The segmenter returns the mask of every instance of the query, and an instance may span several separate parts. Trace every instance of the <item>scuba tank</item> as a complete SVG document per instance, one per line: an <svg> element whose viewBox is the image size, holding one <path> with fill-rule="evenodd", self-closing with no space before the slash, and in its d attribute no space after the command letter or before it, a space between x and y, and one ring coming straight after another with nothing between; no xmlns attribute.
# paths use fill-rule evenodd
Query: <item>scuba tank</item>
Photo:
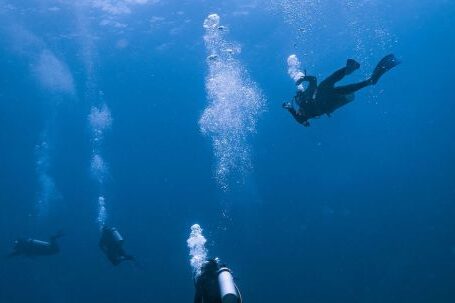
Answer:
<svg viewBox="0 0 455 303"><path fill-rule="evenodd" d="M118 244L122 244L124 240L122 236L118 231L115 227L111 228L111 236L113 241Z"/></svg>
<svg viewBox="0 0 455 303"><path fill-rule="evenodd" d="M220 290L221 298L222 303L236 303L241 302L240 295L234 282L234 279L230 270L225 267L221 267L218 271L218 282Z"/></svg>
<svg viewBox="0 0 455 303"><path fill-rule="evenodd" d="M29 239L28 242L29 243L31 247L35 248L39 248L46 249L50 247L51 246L50 243L44 241L32 239Z"/></svg>

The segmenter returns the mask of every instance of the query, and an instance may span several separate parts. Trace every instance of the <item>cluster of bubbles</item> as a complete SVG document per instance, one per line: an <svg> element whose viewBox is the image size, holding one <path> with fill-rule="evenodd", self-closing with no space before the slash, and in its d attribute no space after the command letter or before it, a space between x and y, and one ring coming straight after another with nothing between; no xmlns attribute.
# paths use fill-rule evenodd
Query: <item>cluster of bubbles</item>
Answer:
<svg viewBox="0 0 455 303"><path fill-rule="evenodd" d="M110 110L106 104L102 104L101 106L92 106L91 110L88 116L88 120L91 128L92 134L93 150L91 160L91 172L100 187L100 194L98 198L98 212L97 221L101 229L106 224L107 214L105 198L102 193L102 187L108 170L107 166L101 154L101 146L105 131L111 127L112 123L112 118Z"/></svg>
<svg viewBox="0 0 455 303"><path fill-rule="evenodd" d="M361 61L362 65L368 66L369 58L375 56L375 51L379 50L382 52L389 49L396 43L396 39L389 31L387 27L387 19L380 16L392 7L393 3L386 3L379 1L361 0L363 1L351 0L345 0L334 2L318 0L270 0L269 5L273 12L276 12L283 16L284 21L292 26L296 31L296 41L295 46L301 44L306 46L306 52L310 54L314 41L318 40L321 29L326 30L328 25L333 23L333 19L337 19L337 39L342 39L344 46L354 50L356 57ZM323 13L328 11L331 12L329 14Z"/></svg>
<svg viewBox="0 0 455 303"><path fill-rule="evenodd" d="M55 92L60 92L65 93L74 94L75 90L74 85L74 81L71 73L65 63L57 58L50 50L44 49L40 54L35 65L34 66L34 70L38 79L43 87L45 87Z"/></svg>
<svg viewBox="0 0 455 303"><path fill-rule="evenodd" d="M53 93L65 93L70 95L74 95L74 83L72 75L65 63L57 58L51 50L45 48L34 59L35 62L32 66L34 74L42 87ZM38 197L36 203L36 209L38 218L46 217L49 212L50 202L59 198L59 194L53 178L49 172L50 163L49 146L51 139L48 134L54 126L51 117L48 122L43 132L43 138L41 143L37 145L35 149L36 161L36 171L38 179L39 189ZM51 115L55 114L57 104L49 103Z"/></svg>
<svg viewBox="0 0 455 303"><path fill-rule="evenodd" d="M364 17L368 14L365 12L374 12L388 7L390 4L374 1L363 1L345 0L341 11L344 13L347 24L351 37L354 41L354 46L356 54L361 58L365 58L366 59L374 55L376 49L383 51L390 49L396 42L396 38L388 31L387 24L383 19L379 18L373 14L369 13L367 18ZM371 60L362 60L362 65L372 68L369 63ZM374 43L370 44L372 40Z"/></svg>
<svg viewBox="0 0 455 303"><path fill-rule="evenodd" d="M104 183L104 180L108 170L104 160L100 153L98 152L94 152L92 156L90 165L91 167L91 173L100 184Z"/></svg>
<svg viewBox="0 0 455 303"><path fill-rule="evenodd" d="M95 58L97 58L95 40L95 36L90 29L91 17L87 12L84 5L74 4L74 9L77 21L77 25L79 34L79 42L81 45L81 56L85 66L86 78L86 100L96 100L91 108L87 118L90 128L91 133L92 149L90 164L90 170L93 177L98 185L98 194L97 201L98 211L96 219L100 229L105 226L108 218L105 195L103 189L106 177L108 176L108 166L102 155L102 145L105 132L111 128L112 124L112 116L109 107L103 101L104 95L101 91L98 93L95 71ZM118 11L118 7L124 4L120 1L94 1L89 3L95 8L100 8L104 11L112 13Z"/></svg>
<svg viewBox="0 0 455 303"><path fill-rule="evenodd" d="M88 117L92 133L93 148L93 152L91 162L91 169L92 173L99 183L103 183L104 178L107 172L107 168L104 160L101 154L101 144L104 136L104 132L111 127L112 123L112 119L110 111L106 104L104 104L99 107L94 106L92 107Z"/></svg>
<svg viewBox="0 0 455 303"><path fill-rule="evenodd" d="M207 250L205 246L207 241L203 234L203 230L200 225L196 224L191 226L191 230L189 238L187 239L187 243L189 250L189 254L191 257L190 263L193 270L195 277L201 273L201 268L203 264L207 259Z"/></svg>
<svg viewBox="0 0 455 303"><path fill-rule="evenodd" d="M5 10L0 9L0 35L5 43L6 48L16 56L20 56L28 65L29 71L39 86L46 94L46 113L45 122L40 141L35 147L35 169L37 177L38 190L35 203L35 213L37 218L42 219L48 215L51 202L58 199L60 195L50 171L52 160L49 153L50 146L52 146L54 139L52 135L54 127L56 127L54 118L58 109L58 102L64 98L73 98L75 93L75 86L73 76L68 66L65 62L63 58L55 54L45 40L22 24L13 5L0 4Z"/></svg>
<svg viewBox="0 0 455 303"><path fill-rule="evenodd" d="M303 36L313 30L313 26L320 17L321 13L321 0L271 0L270 5L273 10L279 11L283 14L285 22L296 27Z"/></svg>
<svg viewBox="0 0 455 303"><path fill-rule="evenodd" d="M97 8L110 15L120 15L131 14L132 10L131 6L136 5L155 4L159 2L159 0L93 0L89 3L91 3L92 7Z"/></svg>
<svg viewBox="0 0 455 303"><path fill-rule="evenodd" d="M288 57L287 61L288 67L288 73L291 79L295 82L296 82L301 78L305 76L305 75L301 70L301 64L297 56L298 55L293 54ZM301 83L298 87L299 91L304 89L302 84Z"/></svg>
<svg viewBox="0 0 455 303"><path fill-rule="evenodd" d="M107 212L105 203L105 199L103 196L99 196L98 199L98 212L97 221L100 227L100 228L104 226L106 222L107 218Z"/></svg>
<svg viewBox="0 0 455 303"><path fill-rule="evenodd" d="M94 106L92 107L88 117L90 125L92 130L94 142L98 142L102 140L104 132L111 127L112 123L112 118L111 113L109 109L106 104L102 104L102 105L98 107Z"/></svg>
<svg viewBox="0 0 455 303"><path fill-rule="evenodd" d="M204 39L208 54L207 60L208 68L208 73L205 84L209 103L199 120L200 130L211 138L217 163L215 176L219 184L225 191L228 187L230 174L234 172L243 174L251 169L250 150L247 139L256 129L256 123L260 113L264 110L265 100L257 86L250 78L247 71L234 56L240 52L240 47L234 43L227 42L223 36L227 29L220 24L220 17L216 14L211 14L205 20L203 26L205 30Z"/></svg>

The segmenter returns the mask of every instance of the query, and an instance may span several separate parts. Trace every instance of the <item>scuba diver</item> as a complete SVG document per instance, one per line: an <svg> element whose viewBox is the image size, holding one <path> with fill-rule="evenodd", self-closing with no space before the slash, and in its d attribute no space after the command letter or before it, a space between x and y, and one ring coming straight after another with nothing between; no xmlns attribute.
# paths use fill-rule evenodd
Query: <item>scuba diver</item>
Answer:
<svg viewBox="0 0 455 303"><path fill-rule="evenodd" d="M202 265L200 274L196 274L194 278L196 291L194 299L194 303L242 303L242 297L229 268L222 264L218 258L214 258L207 261Z"/></svg>
<svg viewBox="0 0 455 303"><path fill-rule="evenodd" d="M105 226L102 228L101 237L99 243L101 249L107 257L111 263L115 266L119 265L122 261L130 260L134 261L135 260L133 256L126 254L123 248L123 244L124 240L123 238L116 228L112 227L110 228Z"/></svg>
<svg viewBox="0 0 455 303"><path fill-rule="evenodd" d="M392 53L380 60L369 79L357 83L341 86L334 86L347 75L349 75L359 68L360 64L352 59L348 59L345 67L338 70L324 80L318 86L316 77L312 76L302 76L296 83L296 87L304 82L308 82L308 87L303 91L298 90L293 99L298 106L297 111L293 106L292 102L287 102L283 103L282 107L288 110L297 122L306 127L310 126L309 119L318 117L324 114L330 116L331 113L354 100L354 93L361 89L371 85L375 85L383 74L401 63Z"/></svg>
<svg viewBox="0 0 455 303"><path fill-rule="evenodd" d="M57 241L57 239L63 236L63 232L60 232L55 235L51 236L48 242L29 238L26 239L22 238L14 241L13 251L6 257L14 257L23 255L28 257L41 256L46 256L58 254L60 250Z"/></svg>

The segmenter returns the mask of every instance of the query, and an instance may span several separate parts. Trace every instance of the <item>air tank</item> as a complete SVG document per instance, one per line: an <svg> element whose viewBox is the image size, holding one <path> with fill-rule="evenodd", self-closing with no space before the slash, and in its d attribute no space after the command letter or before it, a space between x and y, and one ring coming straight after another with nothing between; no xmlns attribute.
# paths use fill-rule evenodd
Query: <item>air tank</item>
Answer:
<svg viewBox="0 0 455 303"><path fill-rule="evenodd" d="M50 243L44 241L32 239L30 239L29 242L32 247L37 248L48 248L50 247Z"/></svg>
<svg viewBox="0 0 455 303"><path fill-rule="evenodd" d="M236 290L236 288L233 277L230 270L225 267L223 267L218 270L218 280L220 291L222 303L237 303L239 299L238 298L238 294Z"/></svg>
<svg viewBox="0 0 455 303"><path fill-rule="evenodd" d="M116 228L112 228L111 230L112 234L112 239L117 243L121 243L119 244L123 243L124 239L123 238Z"/></svg>

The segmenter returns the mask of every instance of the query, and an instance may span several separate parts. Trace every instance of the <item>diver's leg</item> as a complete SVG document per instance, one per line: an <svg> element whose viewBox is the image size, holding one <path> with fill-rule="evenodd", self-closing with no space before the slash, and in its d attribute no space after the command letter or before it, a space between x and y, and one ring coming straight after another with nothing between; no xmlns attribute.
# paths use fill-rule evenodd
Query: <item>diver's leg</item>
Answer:
<svg viewBox="0 0 455 303"><path fill-rule="evenodd" d="M372 85L372 81L370 79L361 82L343 86L337 87L334 88L334 92L337 94L344 95L349 95L354 93L361 89L366 87L370 85Z"/></svg>
<svg viewBox="0 0 455 303"><path fill-rule="evenodd" d="M324 108L324 113L328 115L329 115L341 107L353 101L355 96L353 95L355 94L350 94L348 95L334 95L332 99L331 97L330 103L326 104Z"/></svg>
<svg viewBox="0 0 455 303"><path fill-rule="evenodd" d="M333 73L319 84L319 88L326 87L332 87L336 84L334 83L341 81L346 75L346 67L344 67L338 70Z"/></svg>
<svg viewBox="0 0 455 303"><path fill-rule="evenodd" d="M356 70L360 67L360 64L356 61L352 59L348 59L346 63L346 66L336 71L327 78L320 83L319 87L332 87L336 84L334 83L341 81L345 76L350 74Z"/></svg>
<svg viewBox="0 0 455 303"><path fill-rule="evenodd" d="M119 247L118 255L120 260L121 258L121 261L130 260L134 260L134 256L127 254L123 248L124 247Z"/></svg>

